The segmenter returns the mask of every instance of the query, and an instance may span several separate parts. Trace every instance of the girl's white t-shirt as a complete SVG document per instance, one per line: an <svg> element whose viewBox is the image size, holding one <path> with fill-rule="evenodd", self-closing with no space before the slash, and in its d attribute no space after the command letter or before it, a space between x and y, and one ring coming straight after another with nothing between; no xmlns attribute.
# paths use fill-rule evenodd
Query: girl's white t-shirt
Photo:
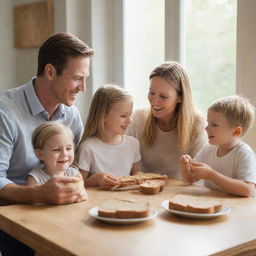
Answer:
<svg viewBox="0 0 256 256"><path fill-rule="evenodd" d="M123 135L121 144L116 145L112 145L102 142L99 138L95 137L91 137L82 142L79 148L77 158L77 164L80 169L87 171L91 174L90 175L101 172L102 173L107 173L112 174L118 176L129 176L132 168L133 164L139 162L141 158L139 148L139 141L132 137L127 135Z"/></svg>

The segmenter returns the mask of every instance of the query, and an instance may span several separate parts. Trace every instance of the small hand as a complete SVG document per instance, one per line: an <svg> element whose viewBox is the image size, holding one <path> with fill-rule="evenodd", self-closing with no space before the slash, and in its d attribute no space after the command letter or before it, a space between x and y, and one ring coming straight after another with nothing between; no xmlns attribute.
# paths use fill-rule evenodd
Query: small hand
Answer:
<svg viewBox="0 0 256 256"><path fill-rule="evenodd" d="M191 170L191 174L198 179L209 179L210 176L213 171L214 173L214 171L211 167L204 163L198 162L192 162L190 166Z"/></svg>
<svg viewBox="0 0 256 256"><path fill-rule="evenodd" d="M180 163L186 166L188 166L192 160L190 156L188 155L182 155L180 158Z"/></svg>
<svg viewBox="0 0 256 256"><path fill-rule="evenodd" d="M180 163L181 167L180 172L182 178L185 184L192 184L194 181L194 179L191 173L190 166L190 164L192 160L190 156L188 155L182 155L180 158Z"/></svg>
<svg viewBox="0 0 256 256"><path fill-rule="evenodd" d="M103 174L99 176L98 184L100 188L104 189L108 189L107 190L112 188L113 187L122 185L121 184L121 183L120 179L116 176L106 173L101 173Z"/></svg>

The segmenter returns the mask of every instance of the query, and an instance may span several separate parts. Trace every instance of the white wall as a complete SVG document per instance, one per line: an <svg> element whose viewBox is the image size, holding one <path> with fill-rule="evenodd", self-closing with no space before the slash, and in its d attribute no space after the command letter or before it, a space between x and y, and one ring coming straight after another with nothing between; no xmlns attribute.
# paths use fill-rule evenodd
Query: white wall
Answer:
<svg viewBox="0 0 256 256"><path fill-rule="evenodd" d="M13 87L19 86L27 82L36 74L37 70L37 55L38 49L36 48L14 48L15 62L15 79L16 79L15 83ZM9 15L12 19L13 21L13 7L20 5L37 2L39 2L42 0L12 0L13 4L12 9ZM14 29L12 25L9 30L13 33ZM14 44L12 41L12 45Z"/></svg>
<svg viewBox="0 0 256 256"><path fill-rule="evenodd" d="M16 76L15 78L16 70L15 55L14 51L13 40L13 29L12 8L13 6L11 1L7 0L2 0L0 3L0 92L16 85Z"/></svg>
<svg viewBox="0 0 256 256"><path fill-rule="evenodd" d="M255 28L256 20L256 1L246 0L238 0L237 29L237 87L237 93L245 96L249 98L256 107L256 74L255 76L256 68L256 32ZM245 141L253 147L256 152L256 126L254 123L254 128L248 134L245 138Z"/></svg>

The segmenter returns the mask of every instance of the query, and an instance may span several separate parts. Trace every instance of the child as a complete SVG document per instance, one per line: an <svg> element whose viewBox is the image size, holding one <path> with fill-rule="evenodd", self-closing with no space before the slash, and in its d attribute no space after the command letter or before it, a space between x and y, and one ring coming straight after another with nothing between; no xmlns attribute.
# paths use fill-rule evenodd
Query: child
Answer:
<svg viewBox="0 0 256 256"><path fill-rule="evenodd" d="M77 159L77 164L85 180L86 186L98 186L105 189L109 189L120 184L119 176L125 176L132 175L139 171L139 164L140 158L139 144L138 140L130 136L124 134L131 120L130 116L131 116L133 104L132 97L120 87L108 85L97 90L93 98L90 109L84 132L78 151Z"/></svg>
<svg viewBox="0 0 256 256"><path fill-rule="evenodd" d="M198 152L193 161L188 155L181 156L181 174L185 183L190 184L200 179L205 179L206 186L216 189L221 189L232 194L249 197L254 195L256 179L256 156L252 149L245 143L241 141L241 137L245 135L251 128L254 122L255 115L254 108L247 99L239 96L228 96L220 99L214 102L208 109L207 119L208 125L206 128L210 145L206 145L202 150Z"/></svg>
<svg viewBox="0 0 256 256"><path fill-rule="evenodd" d="M58 122L46 122L36 128L33 133L32 138L32 143L36 155L41 161L45 165L40 169L34 169L27 175L26 182L27 185L39 185L43 184L49 180L54 176L76 176L75 182L65 183L60 185L65 185L70 187L77 195L75 197L75 202L89 199L84 187L83 179L81 175L77 169L71 166L74 159L74 144L73 139L74 139L72 131L64 125Z"/></svg>

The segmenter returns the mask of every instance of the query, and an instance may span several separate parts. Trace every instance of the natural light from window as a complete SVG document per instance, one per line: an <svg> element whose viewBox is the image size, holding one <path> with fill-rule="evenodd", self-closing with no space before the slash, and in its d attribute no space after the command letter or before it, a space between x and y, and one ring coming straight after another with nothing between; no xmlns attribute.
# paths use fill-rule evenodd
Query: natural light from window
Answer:
<svg viewBox="0 0 256 256"><path fill-rule="evenodd" d="M190 78L193 94L195 104L200 111L205 114L209 105L217 98L235 94L236 54L236 29L237 1L235 0L184 0L185 36L185 66Z"/></svg>
<svg viewBox="0 0 256 256"><path fill-rule="evenodd" d="M134 101L134 109L146 106L148 105L147 95L149 84L149 74L155 67L164 61L164 8L165 0L124 0L124 64L124 87L133 95Z"/></svg>

